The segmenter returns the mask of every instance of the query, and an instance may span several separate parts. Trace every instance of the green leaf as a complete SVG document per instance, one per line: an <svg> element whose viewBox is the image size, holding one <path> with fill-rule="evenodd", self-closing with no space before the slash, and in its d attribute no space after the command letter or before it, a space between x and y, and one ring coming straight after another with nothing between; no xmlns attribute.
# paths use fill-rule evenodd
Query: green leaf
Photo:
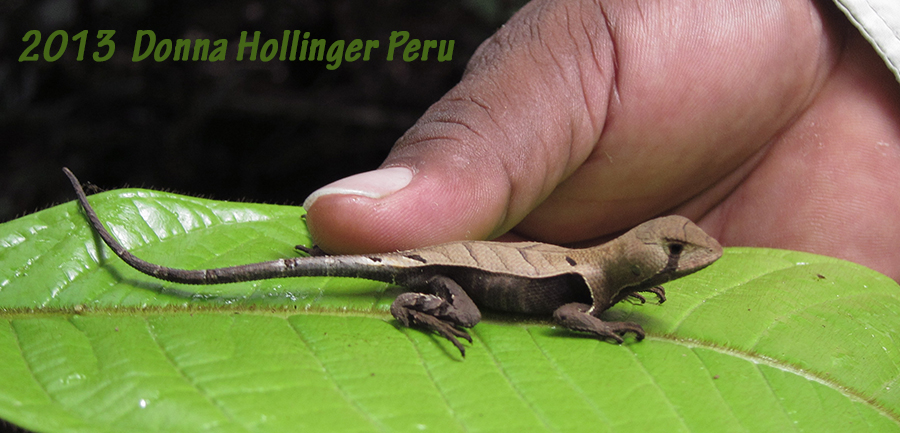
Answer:
<svg viewBox="0 0 900 433"><path fill-rule="evenodd" d="M471 331L474 339L465 359L444 339L421 331L399 328L386 311L400 289L374 282L337 278L294 278L212 286L188 286L161 282L132 270L109 251L90 230L74 201L0 225L0 418L38 432L542 431L691 432L752 431L900 431L900 344L900 291L896 282L861 266L822 256L778 250L730 248L719 262L701 272L666 285L669 300L663 305L622 303L606 314L608 320L636 320L648 330L647 340L615 345L554 327L542 318L490 314ZM156 263L185 268L217 267L294 256L294 244L309 244L302 208L212 201L131 188L91 196L90 200L115 236L136 255Z"/></svg>

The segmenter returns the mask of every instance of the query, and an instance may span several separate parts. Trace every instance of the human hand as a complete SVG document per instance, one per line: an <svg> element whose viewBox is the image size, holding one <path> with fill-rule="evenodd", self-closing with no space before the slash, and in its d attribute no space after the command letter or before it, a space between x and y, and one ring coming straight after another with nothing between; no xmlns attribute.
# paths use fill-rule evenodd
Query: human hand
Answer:
<svg viewBox="0 0 900 433"><path fill-rule="evenodd" d="M814 252L856 261L900 280L900 98L900 87L868 44L830 4L805 0L650 2L597 2L590 0L536 0L529 3L475 53L461 82L430 108L398 142L380 169L339 181L315 192L306 202L311 233L322 248L333 253L397 250L460 239L523 238L555 243L577 243L604 238L658 215L676 213L689 217L725 245L767 246Z"/></svg>

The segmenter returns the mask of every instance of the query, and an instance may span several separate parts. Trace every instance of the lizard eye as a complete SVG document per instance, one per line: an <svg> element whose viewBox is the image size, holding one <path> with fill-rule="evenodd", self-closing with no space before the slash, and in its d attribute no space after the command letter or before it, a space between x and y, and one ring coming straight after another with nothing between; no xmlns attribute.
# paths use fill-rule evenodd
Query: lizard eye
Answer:
<svg viewBox="0 0 900 433"><path fill-rule="evenodd" d="M682 253L684 249L684 245L679 243L671 243L667 244L668 254L672 256L677 256L681 254Z"/></svg>

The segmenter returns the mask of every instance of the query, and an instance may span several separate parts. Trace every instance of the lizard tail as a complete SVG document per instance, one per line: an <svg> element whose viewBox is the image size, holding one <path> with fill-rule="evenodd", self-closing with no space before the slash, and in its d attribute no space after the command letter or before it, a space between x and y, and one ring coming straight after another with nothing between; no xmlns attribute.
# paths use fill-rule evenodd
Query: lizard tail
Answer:
<svg viewBox="0 0 900 433"><path fill-rule="evenodd" d="M392 283L396 281L397 270L390 266L378 266L368 262L367 258L359 256L322 256L289 258L229 267L195 270L174 268L151 263L132 254L109 233L88 201L80 182L70 170L63 168L63 172L67 176L75 190L77 198L91 225L104 242L116 255L133 268L143 273L162 280L185 284L202 285L230 283L274 278L304 276L340 276L361 278Z"/></svg>

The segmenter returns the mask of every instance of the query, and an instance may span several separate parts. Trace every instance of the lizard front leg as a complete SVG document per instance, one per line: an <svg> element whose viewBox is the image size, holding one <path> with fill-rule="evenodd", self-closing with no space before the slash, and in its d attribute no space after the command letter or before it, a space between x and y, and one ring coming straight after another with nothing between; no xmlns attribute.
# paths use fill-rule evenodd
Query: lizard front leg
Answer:
<svg viewBox="0 0 900 433"><path fill-rule="evenodd" d="M638 341L642 340L645 336L643 329L639 324L631 322L605 322L589 313L591 305L579 303L569 303L558 308L553 314L555 321L561 325L573 330L591 333L603 338L610 338L619 343L623 342L623 336L628 332L634 332Z"/></svg>
<svg viewBox="0 0 900 433"><path fill-rule="evenodd" d="M426 283L431 293L406 292L398 296L392 304L390 310L393 317L407 327L417 327L435 331L455 345L464 357L465 349L456 337L467 339L471 344L472 340L468 333L458 327L470 328L481 320L481 315L476 305L460 286L449 277L439 275L430 278Z"/></svg>

